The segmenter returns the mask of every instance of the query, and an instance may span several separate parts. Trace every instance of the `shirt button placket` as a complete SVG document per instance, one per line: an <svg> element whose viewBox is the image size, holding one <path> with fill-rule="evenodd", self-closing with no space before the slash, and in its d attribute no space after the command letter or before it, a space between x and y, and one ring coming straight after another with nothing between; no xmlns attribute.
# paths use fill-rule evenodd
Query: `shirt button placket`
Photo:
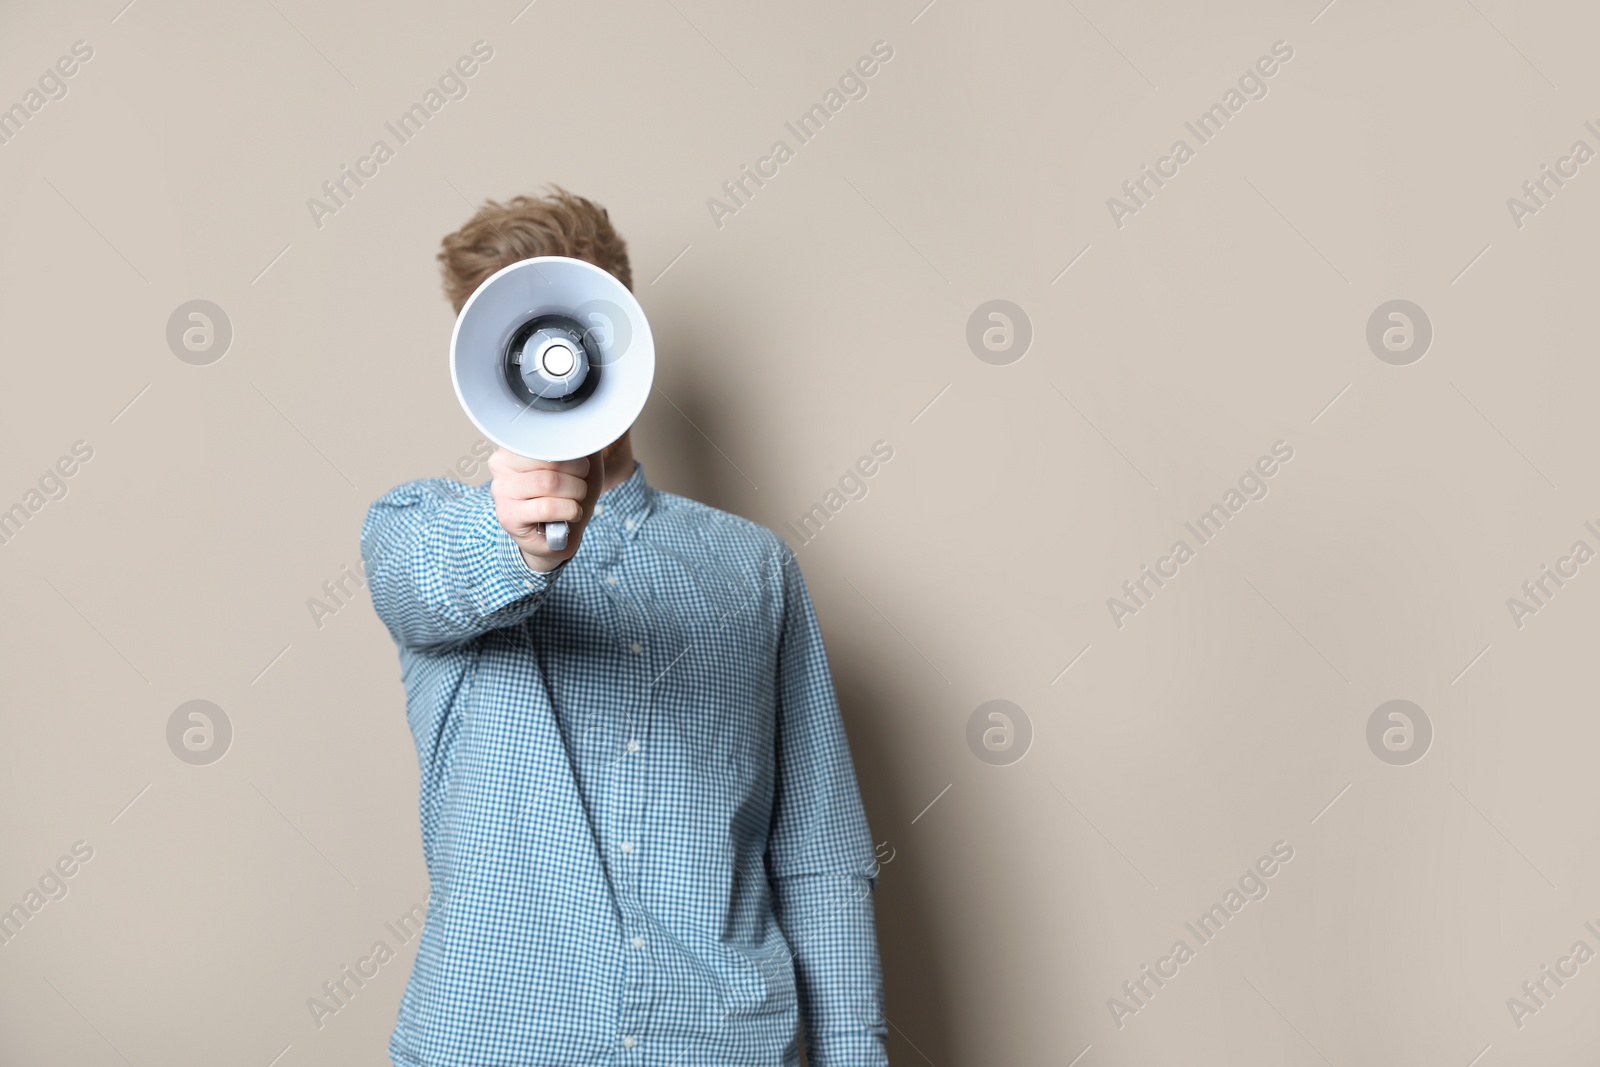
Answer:
<svg viewBox="0 0 1600 1067"><path fill-rule="evenodd" d="M645 951L647 915L640 905L639 885L646 870L642 824L644 777L640 734L645 725L650 693L650 656L647 650L649 613L646 608L626 597L623 613L626 664L622 674L629 682L615 741L623 751L613 749L619 841L617 846L620 871L617 881L618 905L623 925L624 987L619 1030L621 1048L636 1060L650 1003L650 954Z"/></svg>

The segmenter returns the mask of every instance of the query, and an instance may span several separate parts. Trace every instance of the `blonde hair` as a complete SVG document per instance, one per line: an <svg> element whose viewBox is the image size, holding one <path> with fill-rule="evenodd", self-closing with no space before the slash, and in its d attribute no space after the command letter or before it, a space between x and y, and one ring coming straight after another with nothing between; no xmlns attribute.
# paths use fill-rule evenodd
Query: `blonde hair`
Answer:
<svg viewBox="0 0 1600 1067"><path fill-rule="evenodd" d="M520 260L543 255L560 255L583 260L605 269L631 290L631 273L626 244L613 228L605 208L553 184L549 195L533 198L520 195L503 204L490 200L460 229L444 237L438 258L445 292L457 313L480 284L497 271Z"/></svg>

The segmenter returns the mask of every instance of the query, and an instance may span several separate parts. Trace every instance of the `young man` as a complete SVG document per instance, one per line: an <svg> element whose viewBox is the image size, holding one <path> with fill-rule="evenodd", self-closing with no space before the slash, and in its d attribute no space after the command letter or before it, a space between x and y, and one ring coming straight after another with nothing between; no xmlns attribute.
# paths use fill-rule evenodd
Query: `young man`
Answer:
<svg viewBox="0 0 1600 1067"><path fill-rule="evenodd" d="M813 1067L865 1067L887 1063L871 895L878 870L815 616L802 577L783 541L764 527L647 485L626 435L599 455L568 463L540 463L497 450L488 461L492 482L472 489L444 478L405 483L372 505L361 536L374 605L399 647L409 722L419 755L421 836L431 885L428 915L389 1051L400 1067L706 1067L798 1064L801 1026ZM456 309L498 268L549 253L588 260L632 287L626 249L601 207L558 189L549 197L489 204L442 245L444 286ZM539 524L569 521L569 547L551 552Z"/></svg>

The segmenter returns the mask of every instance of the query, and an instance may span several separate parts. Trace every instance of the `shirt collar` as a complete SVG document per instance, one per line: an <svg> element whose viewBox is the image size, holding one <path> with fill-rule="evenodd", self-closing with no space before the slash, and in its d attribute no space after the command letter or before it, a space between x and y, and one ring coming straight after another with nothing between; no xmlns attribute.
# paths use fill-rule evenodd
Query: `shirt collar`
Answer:
<svg viewBox="0 0 1600 1067"><path fill-rule="evenodd" d="M636 461L631 476L620 484L602 493L595 507L593 525L612 528L620 532L633 533L648 516L651 508L651 489L645 479L642 465Z"/></svg>

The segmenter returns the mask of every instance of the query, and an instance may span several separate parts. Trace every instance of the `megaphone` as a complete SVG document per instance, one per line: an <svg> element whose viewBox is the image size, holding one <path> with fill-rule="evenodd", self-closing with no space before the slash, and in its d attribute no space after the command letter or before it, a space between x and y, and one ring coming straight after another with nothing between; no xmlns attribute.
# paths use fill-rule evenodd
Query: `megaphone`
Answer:
<svg viewBox="0 0 1600 1067"><path fill-rule="evenodd" d="M473 292L458 315L451 338L450 365L455 392L469 419L491 442L526 458L552 462L576 459L596 453L620 438L640 414L651 389L655 364L653 337L644 312L629 290L608 272L585 261L559 256L542 256L519 261L496 272ZM545 523L544 536L552 551L566 548L568 523Z"/></svg>

